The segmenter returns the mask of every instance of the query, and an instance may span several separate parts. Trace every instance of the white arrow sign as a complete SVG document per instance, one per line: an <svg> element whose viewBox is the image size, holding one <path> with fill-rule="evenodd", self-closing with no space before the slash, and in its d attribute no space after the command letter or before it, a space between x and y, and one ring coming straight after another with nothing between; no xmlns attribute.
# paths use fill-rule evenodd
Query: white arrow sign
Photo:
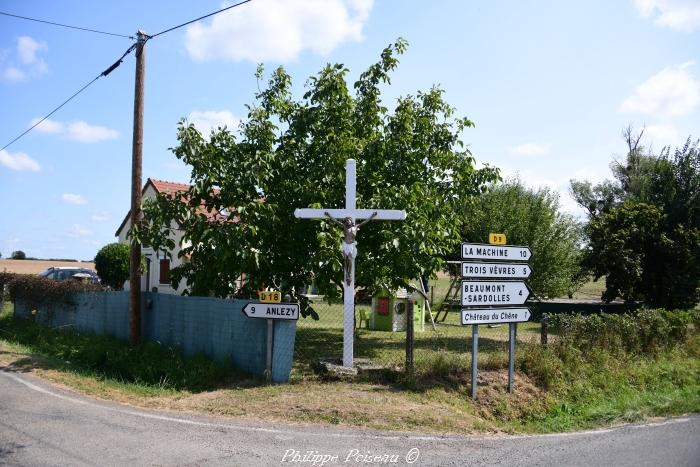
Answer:
<svg viewBox="0 0 700 467"><path fill-rule="evenodd" d="M532 271L529 265L524 263L492 263L470 262L462 262L462 277L492 278L526 279L530 276Z"/></svg>
<svg viewBox="0 0 700 467"><path fill-rule="evenodd" d="M461 302L462 306L479 306L502 305L523 305L529 296L530 292L525 282L517 281L462 281L461 294Z"/></svg>
<svg viewBox="0 0 700 467"><path fill-rule="evenodd" d="M287 320L298 320L299 316L299 305L295 303L248 303L243 307L243 311L248 318L280 319Z"/></svg>
<svg viewBox="0 0 700 467"><path fill-rule="evenodd" d="M491 309L461 309L461 321L462 325L499 323L518 322L523 322L528 321L531 315L530 311L526 308L495 308Z"/></svg>
<svg viewBox="0 0 700 467"><path fill-rule="evenodd" d="M497 245L470 243L462 243L462 259L475 259L498 260L523 261L528 261L532 254L530 248L526 246L519 246Z"/></svg>

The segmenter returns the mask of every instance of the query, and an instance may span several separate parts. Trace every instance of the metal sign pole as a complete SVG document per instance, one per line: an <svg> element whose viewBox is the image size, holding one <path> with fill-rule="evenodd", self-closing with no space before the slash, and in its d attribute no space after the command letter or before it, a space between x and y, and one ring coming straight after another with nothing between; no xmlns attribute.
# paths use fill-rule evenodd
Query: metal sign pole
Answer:
<svg viewBox="0 0 700 467"><path fill-rule="evenodd" d="M509 323L509 356L508 379L508 392L511 393L513 392L514 368L515 352L516 330L517 323Z"/></svg>
<svg viewBox="0 0 700 467"><path fill-rule="evenodd" d="M268 384L271 382L272 372L272 359L273 341L274 323L274 319L267 319L267 343L266 364L266 368L265 372L266 376L266 380Z"/></svg>
<svg viewBox="0 0 700 467"><path fill-rule="evenodd" d="M472 325L472 367L471 371L472 389L472 399L476 400L477 386L477 374L478 352L478 325Z"/></svg>

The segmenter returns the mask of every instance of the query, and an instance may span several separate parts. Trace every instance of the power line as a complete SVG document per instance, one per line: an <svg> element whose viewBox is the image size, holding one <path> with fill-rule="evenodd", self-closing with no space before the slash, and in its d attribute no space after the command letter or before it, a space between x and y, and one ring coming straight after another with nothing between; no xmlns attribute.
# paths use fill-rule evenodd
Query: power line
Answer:
<svg viewBox="0 0 700 467"><path fill-rule="evenodd" d="M136 44L134 44L128 48L121 57L110 66L82 87L76 92L29 128L1 148L0 151L5 149L28 133L56 112L86 89L101 77L105 77L120 65L125 57L136 48Z"/></svg>
<svg viewBox="0 0 700 467"><path fill-rule="evenodd" d="M156 34L149 36L149 39L153 38L171 31L193 23L228 10L242 5L253 0L245 0L240 2L222 9L216 11L200 17L162 31Z"/></svg>
<svg viewBox="0 0 700 467"><path fill-rule="evenodd" d="M133 44L121 57L108 68L93 79L71 96L33 125L8 143L0 149L1 150L5 149L28 133L48 118L73 99L100 78L106 76L119 66L125 57L136 48L137 44ZM253 0L244 0L240 2L170 28L153 35L147 37L146 41L166 33L193 23L242 5L248 3ZM57 23L1 12L0 14L17 18L70 28L109 35L134 39L134 37L130 36L107 32L84 28Z"/></svg>
<svg viewBox="0 0 700 467"><path fill-rule="evenodd" d="M27 17L0 11L0 15L3 15L16 18L58 26L68 28L90 32L120 37L132 39L135 37L132 36L109 32L86 28L58 23L50 21Z"/></svg>

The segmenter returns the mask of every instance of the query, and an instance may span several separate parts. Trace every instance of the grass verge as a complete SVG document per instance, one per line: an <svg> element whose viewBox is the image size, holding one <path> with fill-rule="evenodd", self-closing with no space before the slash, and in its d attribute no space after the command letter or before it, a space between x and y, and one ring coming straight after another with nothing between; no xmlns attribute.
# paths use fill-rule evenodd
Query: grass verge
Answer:
<svg viewBox="0 0 700 467"><path fill-rule="evenodd" d="M148 408L175 410L279 422L339 424L384 429L466 434L477 432L552 432L611 425L656 416L675 415L700 411L700 337L696 332L683 344L649 357L610 353L601 349L584 352L563 344L555 344L545 348L535 344L521 345L518 351L515 395L506 393L506 359L493 357L480 362L478 402L470 401L468 354L438 353L422 363L413 381L387 381L331 382L306 374L294 378L292 383L284 386L266 386L259 381L231 371L229 365L213 363L203 358L185 359L174 349L164 349L151 343L131 349L123 342L109 338L48 329L33 323L14 319L8 306L0 316L0 366L31 373L84 394Z"/></svg>

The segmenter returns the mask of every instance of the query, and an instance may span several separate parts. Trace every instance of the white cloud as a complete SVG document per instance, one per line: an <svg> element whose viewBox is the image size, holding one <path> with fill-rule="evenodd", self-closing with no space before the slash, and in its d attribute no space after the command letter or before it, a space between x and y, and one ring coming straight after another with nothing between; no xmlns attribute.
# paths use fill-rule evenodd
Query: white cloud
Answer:
<svg viewBox="0 0 700 467"><path fill-rule="evenodd" d="M187 119L190 122L196 127L199 132L206 136L208 136L212 130L225 126L230 130L234 130L237 128L239 121L232 113L226 110L220 111L194 111L190 113Z"/></svg>
<svg viewBox="0 0 700 467"><path fill-rule="evenodd" d="M627 98L622 104L620 110L624 112L638 112L663 117L673 117L680 116L690 113L700 101L700 82L691 73L692 62L687 62L678 66L670 67L664 69L636 87L635 93Z"/></svg>
<svg viewBox="0 0 700 467"><path fill-rule="evenodd" d="M48 119L37 126L36 130L42 133L60 135L68 139L82 143L95 143L107 140L115 139L119 137L119 131L96 125L91 125L83 121L76 121L68 123L64 123ZM32 126L41 119L36 118L31 121Z"/></svg>
<svg viewBox="0 0 700 467"><path fill-rule="evenodd" d="M84 143L94 143L106 140L116 139L119 135L118 131L104 127L91 125L83 121L77 121L68 125L66 135L69 139Z"/></svg>
<svg viewBox="0 0 700 467"><path fill-rule="evenodd" d="M62 200L66 203L68 204L81 205L87 204L87 200L82 196L77 194L68 193L64 193L62 196Z"/></svg>
<svg viewBox="0 0 700 467"><path fill-rule="evenodd" d="M22 36L17 39L17 53L20 63L27 65L37 65L41 67L45 67L44 60L37 56L37 52L42 51L47 51L48 48L45 42L36 40L28 36Z"/></svg>
<svg viewBox="0 0 700 467"><path fill-rule="evenodd" d="M35 128L35 131L48 134L55 134L62 133L64 129L63 124L54 120L46 119L40 124ZM34 125L42 119L40 118L35 118L30 122L30 126Z"/></svg>
<svg viewBox="0 0 700 467"><path fill-rule="evenodd" d="M73 238L77 238L86 237L92 235L92 232L84 227L78 224L73 224L70 228L66 229L66 236Z"/></svg>
<svg viewBox="0 0 700 467"><path fill-rule="evenodd" d="M110 213L107 211L101 211L94 213L91 217L92 220L96 222L102 222L110 219Z"/></svg>
<svg viewBox="0 0 700 467"><path fill-rule="evenodd" d="M46 42L36 40L29 36L21 36L16 39L16 48L12 57L8 52L0 56L0 80L6 81L11 83L22 81L32 76L38 76L47 72L48 68L47 63L38 54L49 51Z"/></svg>
<svg viewBox="0 0 700 467"><path fill-rule="evenodd" d="M634 0L635 6L641 15L646 18L653 18L654 24L686 32L690 32L700 26L700 2L697 0Z"/></svg>
<svg viewBox="0 0 700 467"><path fill-rule="evenodd" d="M26 78L26 74L19 69L13 66L8 66L7 68L3 69L1 74L2 80L10 82L18 82L23 80Z"/></svg>
<svg viewBox="0 0 700 467"><path fill-rule="evenodd" d="M324 56L344 42L349 41L360 42L363 38L362 29L368 18L373 5L373 0L258 0L214 17L210 23L196 23L188 27L185 34L185 46L190 57L196 61L222 60L262 62L266 61L287 62L295 60L306 49Z"/></svg>
<svg viewBox="0 0 700 467"><path fill-rule="evenodd" d="M544 145L533 143L525 143L514 147L510 148L510 153L514 155L525 156L541 156L549 154L550 148L548 144Z"/></svg>
<svg viewBox="0 0 700 467"><path fill-rule="evenodd" d="M0 150L0 165L4 166L12 170L19 171L38 171L42 168L36 161L30 158L27 154L19 152L13 154L5 150Z"/></svg>
<svg viewBox="0 0 700 467"><path fill-rule="evenodd" d="M680 142L679 131L672 125L668 125L661 124L657 125L650 125L645 127L644 132L644 136L650 145L656 146L658 148L669 145L676 145Z"/></svg>

